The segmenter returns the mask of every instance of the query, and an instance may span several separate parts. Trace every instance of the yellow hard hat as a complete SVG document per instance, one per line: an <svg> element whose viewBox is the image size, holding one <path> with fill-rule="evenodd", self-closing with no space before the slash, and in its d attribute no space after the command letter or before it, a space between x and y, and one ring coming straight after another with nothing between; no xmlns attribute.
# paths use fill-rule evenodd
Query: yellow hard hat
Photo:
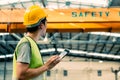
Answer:
<svg viewBox="0 0 120 80"><path fill-rule="evenodd" d="M34 5L30 7L25 11L24 15L24 19L23 24L27 26L28 27L33 27L30 25L34 25L37 24L40 20L45 18L46 16L47 18L47 15L43 9L42 7L41 9L41 7L37 5Z"/></svg>

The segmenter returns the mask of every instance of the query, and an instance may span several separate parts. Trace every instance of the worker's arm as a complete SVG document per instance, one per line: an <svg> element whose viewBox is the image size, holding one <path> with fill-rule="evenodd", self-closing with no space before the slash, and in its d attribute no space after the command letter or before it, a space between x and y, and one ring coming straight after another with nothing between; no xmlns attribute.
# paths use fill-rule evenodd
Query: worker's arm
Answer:
<svg viewBox="0 0 120 80"><path fill-rule="evenodd" d="M36 77L40 75L44 72L52 68L58 63L61 61L58 59L60 57L56 56L52 56L43 66L33 69L29 68L29 64L18 62L17 63L17 76L18 80L26 80Z"/></svg>

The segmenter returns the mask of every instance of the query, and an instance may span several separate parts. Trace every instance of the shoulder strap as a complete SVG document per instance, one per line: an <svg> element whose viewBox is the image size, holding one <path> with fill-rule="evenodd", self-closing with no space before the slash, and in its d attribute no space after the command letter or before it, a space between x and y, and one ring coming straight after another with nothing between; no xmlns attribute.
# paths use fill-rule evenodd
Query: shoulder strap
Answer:
<svg viewBox="0 0 120 80"><path fill-rule="evenodd" d="M25 36L25 38L28 42L30 46L30 53L31 51L31 44L29 40L29 38L28 40ZM17 61L17 56L16 51L15 49L15 58Z"/></svg>
<svg viewBox="0 0 120 80"><path fill-rule="evenodd" d="M30 37L24 37L29 41L30 45L31 45L31 44L29 40ZM35 42L38 48L39 50L40 48L36 42ZM41 56L42 60L43 64L44 64L43 58ZM31 50L32 50L32 49L31 48Z"/></svg>
<svg viewBox="0 0 120 80"><path fill-rule="evenodd" d="M31 44L28 38L26 37L25 37L30 45L30 50L31 48Z"/></svg>

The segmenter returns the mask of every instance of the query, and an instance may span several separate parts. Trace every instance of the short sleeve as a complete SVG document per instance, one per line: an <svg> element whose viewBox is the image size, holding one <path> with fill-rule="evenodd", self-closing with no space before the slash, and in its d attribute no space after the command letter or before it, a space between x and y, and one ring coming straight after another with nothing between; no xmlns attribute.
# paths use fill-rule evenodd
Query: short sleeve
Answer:
<svg viewBox="0 0 120 80"><path fill-rule="evenodd" d="M18 49L17 62L21 62L30 64L30 44L28 42L24 42L26 43L21 44Z"/></svg>

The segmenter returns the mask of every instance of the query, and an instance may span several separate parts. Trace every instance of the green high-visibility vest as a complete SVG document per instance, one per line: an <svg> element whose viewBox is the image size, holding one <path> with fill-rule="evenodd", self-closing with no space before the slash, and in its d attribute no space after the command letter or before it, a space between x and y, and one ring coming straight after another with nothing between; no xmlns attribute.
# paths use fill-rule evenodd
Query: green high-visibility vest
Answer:
<svg viewBox="0 0 120 80"><path fill-rule="evenodd" d="M39 49L35 41L29 37L23 37L19 42L17 46L16 47L14 54L13 61L13 77L15 80L16 76L16 69L17 71L16 67L16 63L17 59L16 61L18 52L18 47L25 42L29 42L30 43L30 47L31 51L30 50L31 54L31 58L30 61L29 68L37 68L43 65L43 60L40 53Z"/></svg>

